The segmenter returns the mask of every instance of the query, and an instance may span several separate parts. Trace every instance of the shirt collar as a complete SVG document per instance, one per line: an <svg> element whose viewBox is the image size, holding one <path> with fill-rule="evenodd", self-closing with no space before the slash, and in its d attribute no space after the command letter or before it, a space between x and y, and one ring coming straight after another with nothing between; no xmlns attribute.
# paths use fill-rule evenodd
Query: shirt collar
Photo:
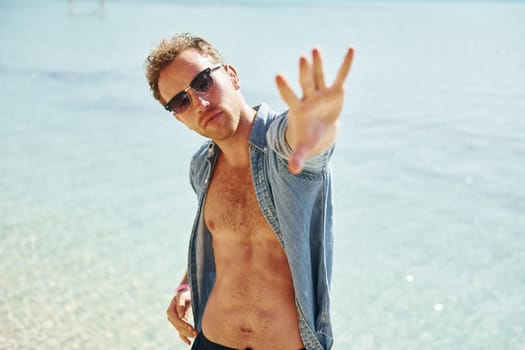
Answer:
<svg viewBox="0 0 525 350"><path fill-rule="evenodd" d="M255 115L249 139L249 143L257 148L262 151L266 151L267 143L266 135L268 118L276 114L267 104L263 102L259 105L254 107L257 113Z"/></svg>
<svg viewBox="0 0 525 350"><path fill-rule="evenodd" d="M267 145L266 133L267 127L266 125L270 116L275 116L275 112L264 102L259 105L252 107L256 110L256 114L253 121L249 139L249 143L261 151L266 153ZM210 140L208 146L207 155L207 159L212 160L217 153L217 147L216 143L212 140Z"/></svg>

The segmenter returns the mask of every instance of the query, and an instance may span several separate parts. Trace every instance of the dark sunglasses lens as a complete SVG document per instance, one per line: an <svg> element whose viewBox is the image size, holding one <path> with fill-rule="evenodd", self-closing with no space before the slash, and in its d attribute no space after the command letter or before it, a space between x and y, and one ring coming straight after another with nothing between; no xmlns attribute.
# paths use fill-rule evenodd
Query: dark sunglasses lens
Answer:
<svg viewBox="0 0 525 350"><path fill-rule="evenodd" d="M178 94L171 100L169 107L171 108L171 110L178 114L182 114L190 105L190 97L186 92L182 92Z"/></svg>
<svg viewBox="0 0 525 350"><path fill-rule="evenodd" d="M212 87L213 83L213 79L210 74L210 69L206 69L206 70L202 72L197 76L194 79L191 84L192 89L193 89L198 92L202 93L206 92Z"/></svg>
<svg viewBox="0 0 525 350"><path fill-rule="evenodd" d="M215 82L211 76L212 68L208 68L201 72L194 78L190 84L191 88L198 93L205 93L209 91ZM183 114L189 108L191 103L191 99L187 92L182 91L170 100L166 108L173 112L179 114ZM217 67L212 69L214 70L220 67Z"/></svg>

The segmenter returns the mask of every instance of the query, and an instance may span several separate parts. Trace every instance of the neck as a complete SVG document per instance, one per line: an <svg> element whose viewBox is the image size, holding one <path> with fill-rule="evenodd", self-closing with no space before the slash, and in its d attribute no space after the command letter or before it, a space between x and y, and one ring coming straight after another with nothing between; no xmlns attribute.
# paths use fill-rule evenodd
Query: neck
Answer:
<svg viewBox="0 0 525 350"><path fill-rule="evenodd" d="M239 124L236 132L234 136L225 140L215 142L220 149L223 160L225 163L232 167L241 167L249 164L249 139L253 122L255 118L256 112L253 108L245 104L240 113Z"/></svg>

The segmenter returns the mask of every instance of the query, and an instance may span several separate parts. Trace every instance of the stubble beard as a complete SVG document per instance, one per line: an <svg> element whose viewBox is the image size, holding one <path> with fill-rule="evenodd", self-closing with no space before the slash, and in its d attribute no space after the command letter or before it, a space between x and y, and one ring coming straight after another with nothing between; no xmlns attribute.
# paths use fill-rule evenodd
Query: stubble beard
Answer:
<svg viewBox="0 0 525 350"><path fill-rule="evenodd" d="M234 136L238 129L240 121L240 116L235 117L230 111L222 110L222 118L219 122L208 129L201 130L200 134L205 137L215 141L224 141Z"/></svg>

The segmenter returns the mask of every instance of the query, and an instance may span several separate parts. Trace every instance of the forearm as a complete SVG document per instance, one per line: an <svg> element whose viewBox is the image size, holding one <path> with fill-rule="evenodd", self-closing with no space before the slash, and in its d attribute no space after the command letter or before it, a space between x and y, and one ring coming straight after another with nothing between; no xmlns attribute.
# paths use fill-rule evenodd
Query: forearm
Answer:
<svg viewBox="0 0 525 350"><path fill-rule="evenodd" d="M188 284L188 272L186 271L180 283L181 284Z"/></svg>
<svg viewBox="0 0 525 350"><path fill-rule="evenodd" d="M177 293L184 291L189 290L188 275L188 274L187 270L183 276L183 277L175 291Z"/></svg>

